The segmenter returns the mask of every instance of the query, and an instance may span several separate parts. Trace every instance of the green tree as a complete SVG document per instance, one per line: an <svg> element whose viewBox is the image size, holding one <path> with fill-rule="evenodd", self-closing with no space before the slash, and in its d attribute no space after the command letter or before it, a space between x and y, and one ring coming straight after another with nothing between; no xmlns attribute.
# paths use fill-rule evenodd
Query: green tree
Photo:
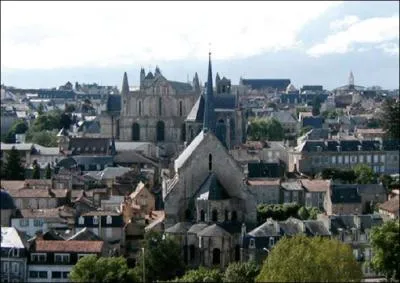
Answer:
<svg viewBox="0 0 400 283"><path fill-rule="evenodd" d="M400 280L400 272L399 268L400 264L400 224L398 219L396 220L391 220L384 223L383 225L374 227L371 232L370 239L373 250L373 257L371 261L372 268L376 271L380 272L384 274L388 280Z"/></svg>
<svg viewBox="0 0 400 283"><path fill-rule="evenodd" d="M156 280L161 280L163 281L172 279L178 276L184 275L184 267L183 258L181 252L181 248L177 242L171 237L165 237L160 233L151 231L146 233L142 246L144 249L144 254L145 270L146 282L152 282ZM143 278L143 253L141 253L138 259L138 264L135 268L136 273L138 274L139 278Z"/></svg>
<svg viewBox="0 0 400 283"><path fill-rule="evenodd" d="M29 135L29 138L27 135L27 141L38 144L44 146L49 147L53 147L57 146L57 137L56 132L52 131L44 130L42 131L34 132Z"/></svg>
<svg viewBox="0 0 400 283"><path fill-rule="evenodd" d="M388 137L395 139L400 139L400 101L395 102L397 101L391 98L387 98L382 104L382 113L380 117L382 123L383 129L385 129L387 132Z"/></svg>
<svg viewBox="0 0 400 283"><path fill-rule="evenodd" d="M15 121L11 127L8 131L6 135L5 142L8 143L15 143L15 135L18 134L23 134L27 132L28 128L28 127L25 121L20 119L16 121Z"/></svg>
<svg viewBox="0 0 400 283"><path fill-rule="evenodd" d="M220 283L222 282L223 274L217 269L211 269L201 266L197 269L195 269L187 271L181 278L177 278L173 281L176 282L216 282Z"/></svg>
<svg viewBox="0 0 400 283"><path fill-rule="evenodd" d="M249 134L250 139L259 141L269 139L267 140L275 141L282 140L284 136L284 131L282 126L278 120L274 119L265 119L257 118L255 119L254 119L250 122L248 134Z"/></svg>
<svg viewBox="0 0 400 283"><path fill-rule="evenodd" d="M298 217L302 220L307 220L310 216L309 211L308 213L307 207L306 209L303 205L298 211Z"/></svg>
<svg viewBox="0 0 400 283"><path fill-rule="evenodd" d="M321 102L321 98L319 96L315 96L312 101L312 115L314 116L318 116L320 114Z"/></svg>
<svg viewBox="0 0 400 283"><path fill-rule="evenodd" d="M89 255L81 258L73 267L68 278L73 282L119 282L123 283L134 282L140 282L133 270L128 268L127 262L125 258L121 257L101 257L99 258L93 255Z"/></svg>
<svg viewBox="0 0 400 283"><path fill-rule="evenodd" d="M308 210L309 215L308 219L312 220L316 220L319 213L320 215L321 211L316 207L313 207Z"/></svg>
<svg viewBox="0 0 400 283"><path fill-rule="evenodd" d="M52 173L51 166L50 168L50 163L48 163L46 167L45 176L46 179L51 179Z"/></svg>
<svg viewBox="0 0 400 283"><path fill-rule="evenodd" d="M254 262L247 262L245 263L231 263L227 268L224 274L223 281L226 282L234 282L253 283L260 270L259 266Z"/></svg>
<svg viewBox="0 0 400 283"><path fill-rule="evenodd" d="M63 113L62 115L61 113L60 120L60 126L63 128L68 130L70 127L72 123L71 114Z"/></svg>
<svg viewBox="0 0 400 283"><path fill-rule="evenodd" d="M284 136L284 130L281 123L278 120L274 119L268 119L267 122L267 127L268 125L267 132L268 140L273 141L279 141L283 140Z"/></svg>
<svg viewBox="0 0 400 283"><path fill-rule="evenodd" d="M331 239L320 237L308 237L301 235L289 238L285 237L279 241L269 254L262 267L259 275L256 280L258 282L360 282L362 277L361 267L357 262L353 254L350 245L345 244L335 239Z"/></svg>
<svg viewBox="0 0 400 283"><path fill-rule="evenodd" d="M24 169L22 165L21 166L21 161L19 153L15 148L14 146L10 151L7 156L5 168L5 179L12 180L24 180L25 178Z"/></svg>
<svg viewBox="0 0 400 283"><path fill-rule="evenodd" d="M33 164L32 179L40 179L40 173L41 169L39 164L38 164L36 160L34 160Z"/></svg>
<svg viewBox="0 0 400 283"><path fill-rule="evenodd" d="M376 175L373 171L371 167L365 164L357 164L353 169L356 176L356 182L360 184L369 184L376 183L377 179Z"/></svg>
<svg viewBox="0 0 400 283"><path fill-rule="evenodd" d="M37 111L38 109L38 113L39 117L41 114L42 116L44 112L44 108L43 104L39 104L38 108Z"/></svg>
<svg viewBox="0 0 400 283"><path fill-rule="evenodd" d="M65 112L68 113L73 113L76 109L75 105L73 104L67 104L65 108Z"/></svg>

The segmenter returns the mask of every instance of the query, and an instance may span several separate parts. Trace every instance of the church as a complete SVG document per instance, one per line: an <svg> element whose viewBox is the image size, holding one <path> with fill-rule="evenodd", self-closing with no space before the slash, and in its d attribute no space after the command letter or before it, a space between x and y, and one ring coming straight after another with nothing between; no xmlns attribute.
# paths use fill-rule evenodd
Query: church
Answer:
<svg viewBox="0 0 400 283"><path fill-rule="evenodd" d="M203 98L203 121L201 130L174 162L174 176L170 179L164 177L163 184L163 194L165 217L165 234L179 238L183 248L185 261L189 264L194 266L198 265L213 266L218 265L224 269L230 262L240 260L241 256L240 252L241 238L247 227L250 227L256 223L256 198L246 185L244 173L242 169L229 153L224 143L217 136L218 132L215 121L212 81L211 58L209 62L207 88Z"/></svg>

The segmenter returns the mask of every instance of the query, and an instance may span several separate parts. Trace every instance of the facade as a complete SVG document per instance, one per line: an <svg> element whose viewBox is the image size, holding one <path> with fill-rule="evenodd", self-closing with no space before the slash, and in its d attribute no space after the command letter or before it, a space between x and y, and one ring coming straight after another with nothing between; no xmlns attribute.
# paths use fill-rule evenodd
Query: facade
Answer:
<svg viewBox="0 0 400 283"><path fill-rule="evenodd" d="M379 205L379 213L382 217L385 220L394 219L398 219L400 214L399 196L398 195L391 198L385 202Z"/></svg>
<svg viewBox="0 0 400 283"><path fill-rule="evenodd" d="M0 278L1 282L27 282L27 247L29 246L19 231L13 227L1 227L1 243Z"/></svg>
<svg viewBox="0 0 400 283"><path fill-rule="evenodd" d="M103 254L104 249L104 245L103 241L98 241L56 240L44 240L39 237L31 244L30 251L30 256L28 259L28 282L69 282L68 276L72 268L82 256L95 255L99 256Z"/></svg>
<svg viewBox="0 0 400 283"><path fill-rule="evenodd" d="M249 188L256 197L257 204L276 204L280 203L280 185L281 181L280 179L260 178L251 178L247 181Z"/></svg>
<svg viewBox="0 0 400 283"><path fill-rule="evenodd" d="M315 174L320 172L325 168L345 168L349 169L358 164L366 164L370 166L375 173L391 174L399 172L399 141L361 140L341 140L334 140L316 141L306 140L289 153L289 171L296 170L305 174Z"/></svg>
<svg viewBox="0 0 400 283"><path fill-rule="evenodd" d="M328 215L339 215L354 214L362 214L362 201L361 197L358 192L357 187L353 185L334 185L330 187L329 192L325 195L324 202L324 209Z"/></svg>

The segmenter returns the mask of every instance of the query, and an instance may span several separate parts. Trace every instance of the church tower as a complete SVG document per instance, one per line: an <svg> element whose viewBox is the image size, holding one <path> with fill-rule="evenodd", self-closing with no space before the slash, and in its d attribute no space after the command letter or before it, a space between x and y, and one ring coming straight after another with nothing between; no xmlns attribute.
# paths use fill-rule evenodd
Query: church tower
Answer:
<svg viewBox="0 0 400 283"><path fill-rule="evenodd" d="M122 97L126 96L129 92L129 86L128 81L127 74L125 71L124 73L122 87L121 91L121 95Z"/></svg>
<svg viewBox="0 0 400 283"><path fill-rule="evenodd" d="M204 99L205 101L204 113L203 128L204 131L210 131L214 133L215 135L215 117L213 93L213 82L211 60L211 51L209 55L208 78L206 91Z"/></svg>
<svg viewBox="0 0 400 283"><path fill-rule="evenodd" d="M200 84L197 72L196 71L193 81L193 89L197 92L195 93L200 93Z"/></svg>
<svg viewBox="0 0 400 283"><path fill-rule="evenodd" d="M145 78L145 72L144 68L141 68L140 75L140 89L142 89Z"/></svg>

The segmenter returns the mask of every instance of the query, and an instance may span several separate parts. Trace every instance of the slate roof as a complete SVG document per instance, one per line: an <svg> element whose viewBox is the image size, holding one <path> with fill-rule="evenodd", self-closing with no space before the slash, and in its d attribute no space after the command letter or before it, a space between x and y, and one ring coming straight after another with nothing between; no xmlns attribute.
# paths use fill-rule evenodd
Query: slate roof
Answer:
<svg viewBox="0 0 400 283"><path fill-rule="evenodd" d="M254 229L247 234L250 235L254 237L263 237L280 236L280 231L276 231L276 222L274 221L267 220L266 222L259 226Z"/></svg>
<svg viewBox="0 0 400 283"><path fill-rule="evenodd" d="M214 172L208 174L208 176L198 190L195 195L195 198L201 199L216 200L220 200L226 199L230 198L224 187L222 186Z"/></svg>
<svg viewBox="0 0 400 283"><path fill-rule="evenodd" d="M85 175L88 175L97 180L101 180L112 179L122 175L126 173L127 172L131 171L134 169L127 167L108 167L100 171L91 171L86 173Z"/></svg>
<svg viewBox="0 0 400 283"><path fill-rule="evenodd" d="M279 222L279 227L280 225L281 232L283 235L292 236L302 233L301 227L300 227L299 223L291 218L290 218L285 221L283 221ZM301 220L297 220L300 221L301 223Z"/></svg>
<svg viewBox="0 0 400 283"><path fill-rule="evenodd" d="M218 224L214 224L205 228L199 232L198 231L197 236L208 237L218 237L231 236L229 232L228 232L224 229Z"/></svg>
<svg viewBox="0 0 400 283"><path fill-rule="evenodd" d="M271 117L274 118L280 122L285 124L288 123L297 123L297 120L293 117L291 113L287 111L279 111L277 112L273 112L271 113Z"/></svg>
<svg viewBox="0 0 400 283"><path fill-rule="evenodd" d="M241 79L242 85L246 85L252 87L250 88L260 90L262 89L269 88L281 90L286 90L287 86L291 83L290 79Z"/></svg>
<svg viewBox="0 0 400 283"><path fill-rule="evenodd" d="M104 166L105 165L112 166L113 164L113 156L72 156L74 157L69 157L61 160L57 165L57 166L66 168L70 168L77 165L85 165L83 164L95 165L99 164Z"/></svg>
<svg viewBox="0 0 400 283"><path fill-rule="evenodd" d="M191 229L192 224L188 222L179 222L165 230L166 233L177 234L182 234L186 233L189 229L190 227Z"/></svg>
<svg viewBox="0 0 400 283"><path fill-rule="evenodd" d="M182 82L172 81L168 81L168 82L172 87L178 94L183 94L188 93L193 91L191 84Z"/></svg>
<svg viewBox="0 0 400 283"><path fill-rule="evenodd" d="M314 128L322 128L323 122L323 118L321 117L305 117L301 119L303 120L302 121L303 127L310 126Z"/></svg>
<svg viewBox="0 0 400 283"><path fill-rule="evenodd" d="M188 231L187 232L192 234L196 234L204 229L209 226L208 224L204 223L199 223L192 225Z"/></svg>
<svg viewBox="0 0 400 283"><path fill-rule="evenodd" d="M314 220L305 220L303 222L305 226L307 233L312 235L313 236L330 236L331 234L326 227L322 221Z"/></svg>
<svg viewBox="0 0 400 283"><path fill-rule="evenodd" d="M93 232L86 227L81 230L66 240L68 241L72 241L70 240L79 241L102 241L102 238L98 236Z"/></svg>
<svg viewBox="0 0 400 283"><path fill-rule="evenodd" d="M377 151L381 150L379 141L371 140L359 140L354 139L350 140L327 140L323 141L307 140L302 143L298 148L301 152L308 152L317 151L317 146L320 146L322 151L337 152L337 146L340 146L342 152L353 151L359 151L358 147L361 146L361 151Z"/></svg>
<svg viewBox="0 0 400 283"><path fill-rule="evenodd" d="M356 186L352 185L332 185L331 192L332 192L331 197L331 201L333 204L340 203L361 203L361 197L358 193L358 190Z"/></svg>
<svg viewBox="0 0 400 283"><path fill-rule="evenodd" d="M381 195L385 195L386 193L386 191L382 184L358 184L357 186L358 190L357 190L360 195L364 194L368 194L377 195L375 194Z"/></svg>
<svg viewBox="0 0 400 283"><path fill-rule="evenodd" d="M109 138L70 138L69 146L69 150L71 150L73 155L78 154L107 154L109 150L110 144L111 142Z"/></svg>
<svg viewBox="0 0 400 283"><path fill-rule="evenodd" d="M174 165L176 171L184 165L184 164L189 158L195 150L201 143L203 140L205 136L204 132L202 130L193 140L184 150L175 161L174 163L175 167Z"/></svg>
<svg viewBox="0 0 400 283"><path fill-rule="evenodd" d="M385 150L396 151L400 150L400 140L383 140L383 149Z"/></svg>
<svg viewBox="0 0 400 283"><path fill-rule="evenodd" d="M368 214L370 215L343 215L333 216L330 218L331 226L331 233L334 234L338 234L339 230L338 229L340 228L344 230L349 230L352 228L357 228L356 222L356 218L359 217L360 225L360 227L362 230L366 229L370 229L375 226L383 223L382 218L378 215Z"/></svg>
<svg viewBox="0 0 400 283"><path fill-rule="evenodd" d="M76 94L73 90L39 90L38 92L38 96L39 98L43 98L45 96L50 96L50 98L72 99L74 99Z"/></svg>
<svg viewBox="0 0 400 283"><path fill-rule="evenodd" d="M330 185L330 181L328 180L315 180L301 179L300 181L303 187L309 192L328 192Z"/></svg>
<svg viewBox="0 0 400 283"><path fill-rule="evenodd" d="M103 248L104 242L102 241L78 241L74 240L66 241L53 241L37 240L36 245L35 252L68 252L91 253L101 253Z"/></svg>

